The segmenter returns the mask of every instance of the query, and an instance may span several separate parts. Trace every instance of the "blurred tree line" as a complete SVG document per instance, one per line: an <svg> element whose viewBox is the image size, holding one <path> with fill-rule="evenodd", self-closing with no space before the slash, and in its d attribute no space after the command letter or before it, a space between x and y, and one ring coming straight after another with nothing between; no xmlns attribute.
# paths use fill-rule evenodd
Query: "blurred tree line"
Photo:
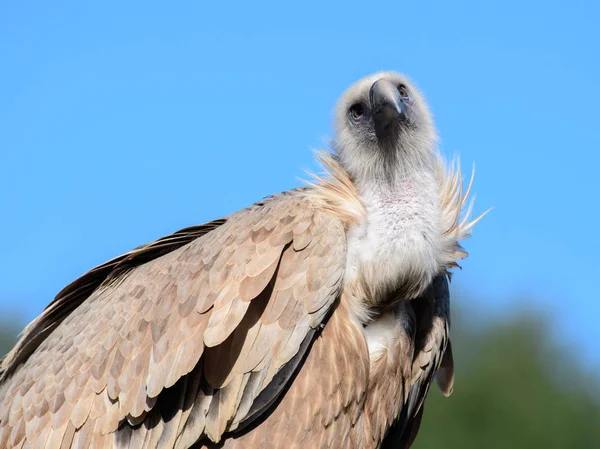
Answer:
<svg viewBox="0 0 600 449"><path fill-rule="evenodd" d="M10 318L6 316L2 316L0 319L0 358L10 350L16 342L18 336L21 329L17 328L16 320Z"/></svg>
<svg viewBox="0 0 600 449"><path fill-rule="evenodd" d="M534 314L523 313L484 329L469 327L466 320L455 319L453 323L453 346L456 369L456 379L452 396L444 399L434 384L427 399L421 431L414 446L415 449L559 449L585 449L600 448L600 388L596 378L586 378L576 361L572 359L567 351L550 338L549 322L537 319ZM0 325L0 354L6 353L12 346L20 329L16 329L14 321L6 319Z"/></svg>
<svg viewBox="0 0 600 449"><path fill-rule="evenodd" d="M445 399L433 385L427 399L420 433L413 448L418 449L506 449L514 448L543 449L600 449L600 385L597 377L586 376L578 363L566 348L560 346L551 332L551 323L538 317L536 313L523 310L512 317L496 323L491 328L479 329L467 326L464 320L454 320L452 328L453 351L455 362L455 380L453 394Z"/></svg>

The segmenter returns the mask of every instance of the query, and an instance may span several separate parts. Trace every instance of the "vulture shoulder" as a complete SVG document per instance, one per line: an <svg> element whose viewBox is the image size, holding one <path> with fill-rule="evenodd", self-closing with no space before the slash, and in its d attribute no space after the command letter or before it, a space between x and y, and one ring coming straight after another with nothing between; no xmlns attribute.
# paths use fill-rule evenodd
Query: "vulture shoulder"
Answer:
<svg viewBox="0 0 600 449"><path fill-rule="evenodd" d="M346 241L342 219L314 205L308 196L294 191L273 196L229 217L184 230L134 250L94 269L64 289L37 319L29 325L15 349L2 361L0 392L0 447L34 446L39 447L188 447L201 438L218 443L225 433L241 429L261 417L285 389L339 297L345 263Z"/></svg>

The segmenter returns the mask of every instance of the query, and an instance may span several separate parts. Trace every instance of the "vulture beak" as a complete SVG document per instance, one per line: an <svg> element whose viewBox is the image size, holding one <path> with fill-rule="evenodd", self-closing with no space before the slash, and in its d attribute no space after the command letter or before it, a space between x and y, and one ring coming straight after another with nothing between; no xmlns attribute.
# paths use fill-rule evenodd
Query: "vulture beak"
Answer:
<svg viewBox="0 0 600 449"><path fill-rule="evenodd" d="M406 118L406 114L407 106L404 102L396 86L390 82L384 79L378 79L371 87L369 93L369 98L373 115L376 132L378 136L384 136L389 134L395 126L390 126L398 123Z"/></svg>

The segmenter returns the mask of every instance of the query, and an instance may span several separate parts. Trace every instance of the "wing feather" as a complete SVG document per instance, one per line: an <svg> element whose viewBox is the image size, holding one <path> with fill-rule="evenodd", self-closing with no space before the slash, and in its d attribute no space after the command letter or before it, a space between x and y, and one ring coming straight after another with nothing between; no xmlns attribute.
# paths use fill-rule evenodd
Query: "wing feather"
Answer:
<svg viewBox="0 0 600 449"><path fill-rule="evenodd" d="M42 314L27 326L20 341L15 346L2 360L0 364L0 382L11 374L20 363L24 361L55 328L80 305L101 285L119 277L123 273L135 266L153 260L186 244L204 235L226 222L223 218L208 223L183 229L149 244L141 246L129 252L115 258L93 269L63 289L47 307Z"/></svg>
<svg viewBox="0 0 600 449"><path fill-rule="evenodd" d="M269 199L222 220L184 230L107 262L68 286L28 328L22 340L2 364L0 387L8 392L0 414L0 433L13 448L26 440L28 445L44 440L50 448L73 442L103 440L96 434L114 435L113 443L120 447L152 447L165 443L184 446L205 436L217 443L225 434L258 418L283 391L315 335L315 330L331 311L341 287L346 247L344 226L337 218L312 206L307 196L287 193ZM332 385L327 397L345 398ZM28 417L36 406L39 412L35 420ZM258 397L263 397L261 408L253 407ZM174 396L172 402L160 398Z"/></svg>
<svg viewBox="0 0 600 449"><path fill-rule="evenodd" d="M451 393L454 376L451 348L449 336L450 317L448 279L446 275L440 275L434 279L433 283L422 296L411 301L405 307L404 321L406 325L402 338L406 341L412 355L405 355L400 363L402 372L400 377L405 385L402 405L394 423L389 429L381 445L381 449L392 448L408 448L412 445L419 429L424 407L424 402L434 377L441 376L442 392L447 395Z"/></svg>

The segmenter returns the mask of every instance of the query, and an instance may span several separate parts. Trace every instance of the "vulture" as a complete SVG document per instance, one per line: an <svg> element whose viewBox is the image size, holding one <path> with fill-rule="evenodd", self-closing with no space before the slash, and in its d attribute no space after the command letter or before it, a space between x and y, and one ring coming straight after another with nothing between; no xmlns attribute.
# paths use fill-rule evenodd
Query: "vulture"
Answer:
<svg viewBox="0 0 600 449"><path fill-rule="evenodd" d="M179 448L410 448L419 430L426 396L434 379L445 396L452 392L454 376L450 338L449 283L451 271L467 254L460 245L478 219L470 219L469 187L464 189L459 164L445 162L437 148L436 131L424 97L405 75L382 71L359 80L342 95L335 109L331 150L316 153L324 169L303 187L276 194L223 218L181 230L108 261L66 286L24 330L20 339L0 363L0 448Z"/></svg>

